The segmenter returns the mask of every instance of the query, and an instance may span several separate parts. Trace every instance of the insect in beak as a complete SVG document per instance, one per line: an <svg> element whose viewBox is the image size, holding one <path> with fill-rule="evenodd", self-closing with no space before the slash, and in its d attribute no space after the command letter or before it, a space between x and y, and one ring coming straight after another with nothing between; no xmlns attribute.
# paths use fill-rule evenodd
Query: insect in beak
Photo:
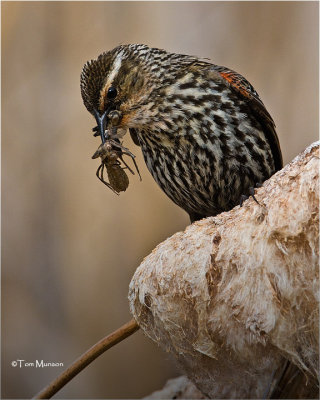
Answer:
<svg viewBox="0 0 320 400"><path fill-rule="evenodd" d="M107 119L107 112L108 114L109 110L107 110L100 116L97 110L94 109L93 111L97 124L97 136L100 134L102 142L102 144L104 144L106 140L105 134Z"/></svg>

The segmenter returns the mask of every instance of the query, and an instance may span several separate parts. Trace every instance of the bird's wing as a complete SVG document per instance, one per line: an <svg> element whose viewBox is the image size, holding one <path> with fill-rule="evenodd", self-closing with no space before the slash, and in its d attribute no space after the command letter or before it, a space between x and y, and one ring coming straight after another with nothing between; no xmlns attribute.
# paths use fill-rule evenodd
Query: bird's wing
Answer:
<svg viewBox="0 0 320 400"><path fill-rule="evenodd" d="M234 92L240 97L248 103L252 111L263 126L266 137L272 152L275 164L276 170L280 170L283 166L282 156L278 137L275 130L275 124L258 94L251 84L241 75L234 71L222 66L213 65L213 67Z"/></svg>

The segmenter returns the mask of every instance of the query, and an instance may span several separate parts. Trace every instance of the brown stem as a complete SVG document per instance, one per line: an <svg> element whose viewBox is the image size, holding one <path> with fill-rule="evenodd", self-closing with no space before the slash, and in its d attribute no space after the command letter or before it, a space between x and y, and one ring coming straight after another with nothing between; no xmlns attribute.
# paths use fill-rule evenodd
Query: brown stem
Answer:
<svg viewBox="0 0 320 400"><path fill-rule="evenodd" d="M36 399L49 399L56 393L88 365L99 356L107 350L131 335L139 329L138 323L133 319L115 331L98 342L83 354L70 366L64 371L52 382L34 397Z"/></svg>

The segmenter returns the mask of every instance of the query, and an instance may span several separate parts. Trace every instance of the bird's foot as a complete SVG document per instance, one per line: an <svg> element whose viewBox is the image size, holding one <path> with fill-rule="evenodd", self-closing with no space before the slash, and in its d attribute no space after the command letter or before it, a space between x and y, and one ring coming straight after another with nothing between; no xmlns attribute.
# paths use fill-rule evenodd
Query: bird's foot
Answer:
<svg viewBox="0 0 320 400"><path fill-rule="evenodd" d="M260 204L256 198L255 196L255 186L256 188L262 187L262 185L261 183L257 183L254 187L249 187L249 196L245 195L244 194L240 196L240 201L239 203L241 208L243 204L245 200L246 200L251 196L258 205L260 205Z"/></svg>

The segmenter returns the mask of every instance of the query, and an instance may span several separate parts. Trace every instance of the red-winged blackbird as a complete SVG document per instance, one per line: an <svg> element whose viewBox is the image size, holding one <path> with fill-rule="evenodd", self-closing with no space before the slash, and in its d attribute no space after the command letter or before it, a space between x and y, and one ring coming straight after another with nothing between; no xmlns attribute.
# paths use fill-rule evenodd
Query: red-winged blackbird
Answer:
<svg viewBox="0 0 320 400"><path fill-rule="evenodd" d="M144 45L131 44L119 46L86 63L81 74L81 92L84 103L89 112L95 116L102 142L106 141L105 132L111 126L117 129L129 129L133 142L141 147L146 164L153 177L166 194L189 214L192 221L208 216L212 216L232 208L239 203L241 195L249 193L251 188L267 179L278 170L282 168L282 156L273 121L257 93L248 81L239 74L229 69L192 56L171 53Z"/></svg>

